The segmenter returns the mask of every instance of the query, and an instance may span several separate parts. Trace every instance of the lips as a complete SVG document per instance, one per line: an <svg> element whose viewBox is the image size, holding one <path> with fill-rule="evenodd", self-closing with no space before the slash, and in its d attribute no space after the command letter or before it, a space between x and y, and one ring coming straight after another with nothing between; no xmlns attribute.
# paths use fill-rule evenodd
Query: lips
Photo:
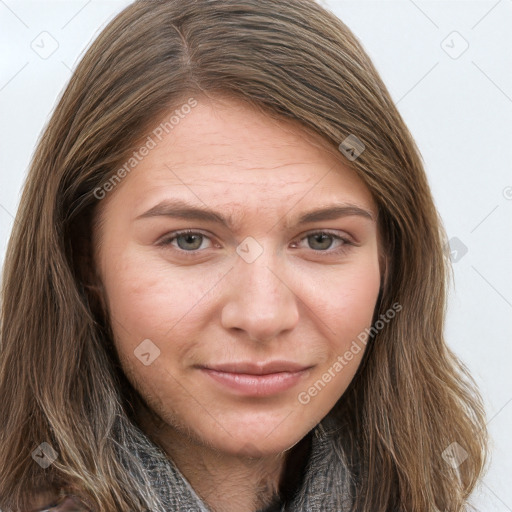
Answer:
<svg viewBox="0 0 512 512"><path fill-rule="evenodd" d="M276 360L275 361L265 362L245 362L221 364L205 365L204 368L214 370L219 372L228 373L254 375L265 375L286 372L292 373L302 371L310 367L310 366L288 361Z"/></svg>
<svg viewBox="0 0 512 512"><path fill-rule="evenodd" d="M258 397L274 395L287 390L295 386L302 380L309 375L310 366L288 361L273 361L261 363L246 362L219 364L204 366L200 367L201 372L213 381L220 385L222 389L240 395Z"/></svg>

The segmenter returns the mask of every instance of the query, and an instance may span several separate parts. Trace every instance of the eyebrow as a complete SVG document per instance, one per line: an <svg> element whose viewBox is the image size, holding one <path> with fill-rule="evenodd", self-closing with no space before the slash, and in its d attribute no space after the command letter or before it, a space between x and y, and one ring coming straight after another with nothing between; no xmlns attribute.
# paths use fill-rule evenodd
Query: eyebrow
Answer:
<svg viewBox="0 0 512 512"><path fill-rule="evenodd" d="M182 200L164 200L138 216L135 220L163 216L182 219L212 222L223 225L229 229L233 230L234 224L232 217L226 217L219 212L210 209L206 207L194 205ZM375 221L373 213L356 205L347 203L334 204L312 210L304 213L297 219L296 224L303 224L329 220L334 220L349 216L360 216Z"/></svg>

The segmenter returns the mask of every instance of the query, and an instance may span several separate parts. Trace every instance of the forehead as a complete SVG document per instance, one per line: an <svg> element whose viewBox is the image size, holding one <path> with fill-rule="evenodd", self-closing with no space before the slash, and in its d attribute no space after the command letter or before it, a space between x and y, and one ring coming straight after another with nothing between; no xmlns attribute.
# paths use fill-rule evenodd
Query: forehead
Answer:
<svg viewBox="0 0 512 512"><path fill-rule="evenodd" d="M116 188L112 196L121 195L137 211L150 206L155 202L176 194L185 199L191 199L212 205L230 205L234 210L252 205L264 209L278 203L282 205L303 197L305 202L343 200L374 209L371 193L353 170L346 166L332 148L324 141L303 130L298 122L275 120L242 102L230 99L218 101L200 99L196 106L165 134Z"/></svg>

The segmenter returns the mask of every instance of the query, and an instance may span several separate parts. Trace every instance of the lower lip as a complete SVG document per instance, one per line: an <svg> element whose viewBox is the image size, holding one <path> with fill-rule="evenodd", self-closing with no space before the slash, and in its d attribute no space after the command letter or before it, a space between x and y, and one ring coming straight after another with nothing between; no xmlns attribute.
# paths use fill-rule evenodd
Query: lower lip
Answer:
<svg viewBox="0 0 512 512"><path fill-rule="evenodd" d="M283 372L261 375L228 373L205 368L200 369L215 381L243 395L256 396L267 396L288 390L297 384L309 373L308 369L295 372Z"/></svg>

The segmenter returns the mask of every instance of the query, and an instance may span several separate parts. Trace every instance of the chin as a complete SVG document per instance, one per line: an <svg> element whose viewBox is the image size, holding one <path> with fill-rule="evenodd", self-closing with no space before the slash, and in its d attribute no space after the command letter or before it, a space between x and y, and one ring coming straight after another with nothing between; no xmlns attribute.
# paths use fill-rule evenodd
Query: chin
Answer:
<svg viewBox="0 0 512 512"><path fill-rule="evenodd" d="M272 420L263 421L261 417L252 421L248 420L235 424L224 424L222 429L217 429L216 433L212 435L212 431L205 432L206 436L200 435L204 442L220 451L233 455L254 458L279 454L289 449L302 439L310 429L306 427L298 429L298 425L288 421L294 415L285 416L278 421Z"/></svg>

